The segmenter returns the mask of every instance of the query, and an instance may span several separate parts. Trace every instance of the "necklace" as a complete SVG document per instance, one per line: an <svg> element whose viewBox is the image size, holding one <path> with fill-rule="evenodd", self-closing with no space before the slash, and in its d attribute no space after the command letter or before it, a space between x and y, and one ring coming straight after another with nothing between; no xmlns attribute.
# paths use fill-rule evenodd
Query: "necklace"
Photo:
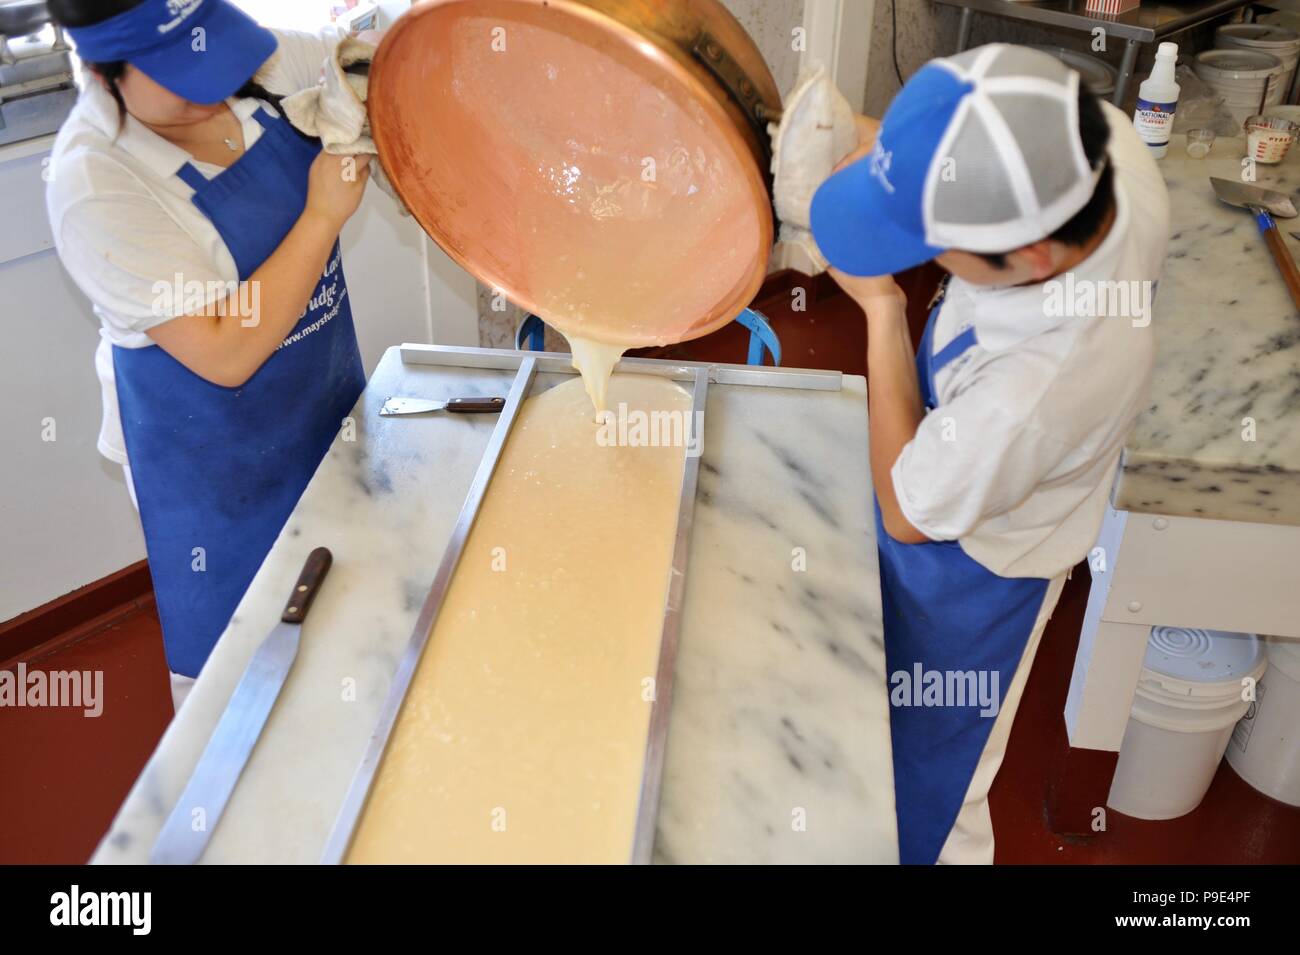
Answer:
<svg viewBox="0 0 1300 955"><path fill-rule="evenodd" d="M234 120L236 128L240 134L238 137L224 138L222 140L227 148L232 152L239 152L241 147L242 133L242 128L237 116L232 111L228 109L228 118Z"/></svg>

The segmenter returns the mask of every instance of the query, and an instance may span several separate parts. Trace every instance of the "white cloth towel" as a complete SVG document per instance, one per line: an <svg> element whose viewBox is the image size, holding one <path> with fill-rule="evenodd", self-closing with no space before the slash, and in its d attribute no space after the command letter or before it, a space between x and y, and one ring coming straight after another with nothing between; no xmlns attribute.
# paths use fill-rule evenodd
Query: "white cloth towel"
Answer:
<svg viewBox="0 0 1300 955"><path fill-rule="evenodd" d="M794 89L786 99L780 124L768 124L772 141L773 204L780 222L779 240L802 248L820 272L828 266L811 235L810 211L813 196L819 186L830 176L834 166L857 146L857 132L852 107L831 80L824 66L818 62L802 73Z"/></svg>
<svg viewBox="0 0 1300 955"><path fill-rule="evenodd" d="M317 85L285 97L281 104L286 116L295 127L307 135L320 138L325 152L336 155L377 155L377 149L371 136L366 103L368 92L368 76L348 71L348 67L372 61L377 47L355 37L345 37L323 65L321 81ZM371 163L371 175L376 184L395 199L403 214L409 215L378 162Z"/></svg>

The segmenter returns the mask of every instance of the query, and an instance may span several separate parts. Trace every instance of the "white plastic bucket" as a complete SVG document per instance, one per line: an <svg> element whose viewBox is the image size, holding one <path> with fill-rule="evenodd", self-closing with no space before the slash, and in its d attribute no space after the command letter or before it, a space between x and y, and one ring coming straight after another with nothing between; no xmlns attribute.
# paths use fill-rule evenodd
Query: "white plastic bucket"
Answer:
<svg viewBox="0 0 1300 955"><path fill-rule="evenodd" d="M1281 60L1282 70L1279 79L1270 95L1269 105L1285 102L1285 98L1291 87L1300 57L1300 34L1284 26L1255 23L1243 24L1226 24L1217 29L1215 39L1215 47L1225 49L1241 49L1254 50L1271 54Z"/></svg>
<svg viewBox="0 0 1300 955"><path fill-rule="evenodd" d="M1225 107L1240 124L1269 104L1278 103L1285 90L1281 89L1283 64L1276 56L1262 51L1239 49L1215 49L1201 52L1194 57L1193 66L1194 73L1223 98Z"/></svg>
<svg viewBox="0 0 1300 955"><path fill-rule="evenodd" d="M1267 637L1266 649L1270 668L1257 687L1257 698L1234 730L1227 751L1228 762L1243 780L1260 792L1283 803L1300 807L1300 638Z"/></svg>
<svg viewBox="0 0 1300 955"><path fill-rule="evenodd" d="M1144 663L1107 803L1110 808L1136 818L1158 820L1177 818L1197 808L1208 789L1237 723L1248 709L1242 682L1249 677L1257 681L1267 666L1262 644L1255 635L1186 628L1153 627L1150 633Z"/></svg>

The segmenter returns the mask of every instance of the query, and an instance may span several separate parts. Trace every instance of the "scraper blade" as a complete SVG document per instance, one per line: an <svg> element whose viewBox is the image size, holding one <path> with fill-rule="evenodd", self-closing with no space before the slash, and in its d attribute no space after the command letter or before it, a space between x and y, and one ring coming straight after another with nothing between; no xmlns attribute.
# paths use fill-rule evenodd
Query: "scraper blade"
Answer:
<svg viewBox="0 0 1300 955"><path fill-rule="evenodd" d="M188 865L199 861L254 748L297 655L303 621L331 565L332 553L322 546L309 555L280 620L253 655L190 778L155 842L150 859L152 864Z"/></svg>

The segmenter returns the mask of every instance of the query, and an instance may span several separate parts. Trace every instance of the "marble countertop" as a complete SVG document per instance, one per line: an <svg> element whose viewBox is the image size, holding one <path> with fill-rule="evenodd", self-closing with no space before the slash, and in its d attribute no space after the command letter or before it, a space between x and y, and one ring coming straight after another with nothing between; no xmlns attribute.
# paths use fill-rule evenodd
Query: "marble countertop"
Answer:
<svg viewBox="0 0 1300 955"><path fill-rule="evenodd" d="M1241 179L1244 142L1239 138L1219 138L1207 159L1188 158L1181 135L1174 137L1161 166L1168 186L1172 210L1171 241L1154 306L1156 357L1150 400L1127 443L1114 501L1119 509L1190 517L1295 525L1300 524L1300 317L1251 215L1217 201L1208 178ZM1300 151L1297 147L1280 165L1256 165L1256 184L1292 194L1300 187ZM1300 227L1300 218L1277 221L1293 254L1300 257L1300 244L1286 233Z"/></svg>
<svg viewBox="0 0 1300 955"><path fill-rule="evenodd" d="M845 376L840 393L715 385L710 390L655 850L658 862L896 862L898 854L876 550L870 508L865 381ZM444 397L506 393L511 372L404 364L396 347L385 355L354 412L355 439L337 438L249 589L188 699L162 739L93 857L99 863L142 863L252 653L274 623L307 553L320 544L332 548L335 563L306 624L299 657L203 859L215 863L310 863L318 860L492 428L496 416L377 417L380 404L392 394ZM536 388L551 386L564 376L539 375ZM794 570L796 547L806 556L806 570Z"/></svg>

